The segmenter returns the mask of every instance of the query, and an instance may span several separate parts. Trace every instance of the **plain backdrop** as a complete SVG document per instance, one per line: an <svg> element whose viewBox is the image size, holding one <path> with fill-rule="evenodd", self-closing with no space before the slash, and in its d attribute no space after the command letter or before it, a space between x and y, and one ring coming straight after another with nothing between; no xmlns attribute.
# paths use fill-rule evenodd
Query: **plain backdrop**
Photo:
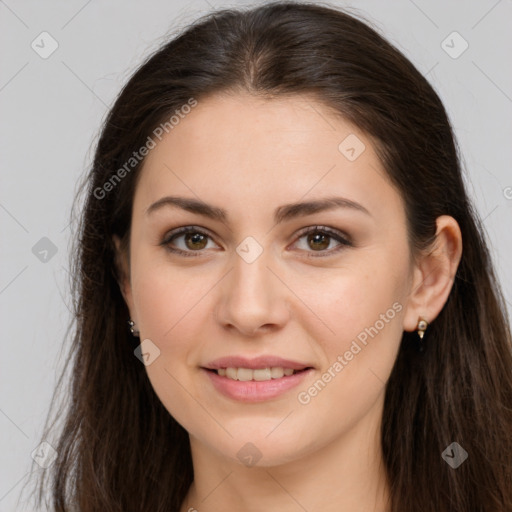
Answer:
<svg viewBox="0 0 512 512"><path fill-rule="evenodd" d="M208 11L228 6L255 5L244 2L160 0L145 1L110 0L32 1L0 0L0 35L2 54L0 73L0 138L1 150L0 215L1 237L0 298L2 350L0 361L0 512L34 510L17 499L31 472L31 455L39 444L53 390L63 362L62 347L69 319L68 248L70 237L69 216L77 182L89 166L98 131L109 106L125 82L146 55L187 24ZM509 260L512 249L512 125L512 69L510 65L512 0L448 1L444 0L334 1L330 4L355 8L408 56L433 85L444 102L454 126L463 155L468 188L484 224L507 302L508 312L512 313L512 271Z"/></svg>

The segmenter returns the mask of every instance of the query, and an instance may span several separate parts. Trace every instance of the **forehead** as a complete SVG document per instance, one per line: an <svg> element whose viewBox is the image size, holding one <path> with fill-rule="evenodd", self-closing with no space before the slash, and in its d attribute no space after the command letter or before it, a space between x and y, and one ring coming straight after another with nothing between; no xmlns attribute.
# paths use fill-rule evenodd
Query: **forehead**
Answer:
<svg viewBox="0 0 512 512"><path fill-rule="evenodd" d="M401 202L398 193L391 185L368 136L324 105L307 96L291 96L266 99L244 94L231 95L214 95L202 100L170 130L147 156L142 171L137 193L144 203L158 199L158 195L177 191L226 203L243 194L249 204L254 197L254 207L264 198L265 204L274 200L280 203L297 200L307 195L309 200L326 194L343 193L355 201L375 203L387 201L389 205Z"/></svg>
<svg viewBox="0 0 512 512"><path fill-rule="evenodd" d="M307 156L311 161L327 151L337 157L339 139L343 134L347 135L358 130L339 117L335 118L332 110L316 102L312 97L302 96L287 96L267 99L246 94L222 95L211 96L198 102L198 105L175 126L166 138L171 146L192 147L202 150L198 153L190 156L195 158L207 153L211 156L214 153L227 157L228 152L234 159L240 155L253 154L259 163L263 160L270 164L273 158L279 164L279 158L296 155Z"/></svg>

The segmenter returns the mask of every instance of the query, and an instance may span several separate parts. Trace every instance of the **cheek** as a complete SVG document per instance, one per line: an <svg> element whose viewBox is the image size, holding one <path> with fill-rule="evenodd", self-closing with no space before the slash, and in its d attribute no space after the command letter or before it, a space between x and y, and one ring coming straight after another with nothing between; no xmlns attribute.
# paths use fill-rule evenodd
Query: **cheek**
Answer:
<svg viewBox="0 0 512 512"><path fill-rule="evenodd" d="M310 323L310 333L315 343L321 345L322 365L315 380L297 391L297 402L310 431L322 431L326 437L335 436L339 430L347 431L369 411L382 397L386 383L395 362L402 334L402 316L403 306L400 302L399 284L388 267L387 272L366 272L361 269L361 273L354 270L337 279L324 281L322 291L311 289L309 300L316 304L316 314L335 332L328 332L320 322Z"/></svg>
<svg viewBox="0 0 512 512"><path fill-rule="evenodd" d="M403 304L399 304L403 297L406 283L403 276L407 274L405 258L396 257L392 258L381 254L369 254L348 263L341 269L326 269L322 272L312 270L298 278L297 294L310 309L313 314L308 316L314 320L309 322L315 329L318 339L332 339L331 348L341 348L353 339L361 332L377 323L377 328L383 331L383 320L387 328L391 323L400 324L398 312L403 309Z"/></svg>
<svg viewBox="0 0 512 512"><path fill-rule="evenodd" d="M165 407L179 423L188 427L196 422L210 424L212 420L194 397L198 394L194 384L198 370L196 366L204 339L206 322L208 317L207 300L201 300L212 286L212 277L203 276L196 274L193 279L187 272L169 268L169 264L159 266L150 265L133 273L133 287L137 313L140 319L141 338L149 339L158 347L159 355L146 369L147 375L156 394Z"/></svg>
<svg viewBox="0 0 512 512"><path fill-rule="evenodd" d="M153 261L149 264L134 268L133 277L133 287L135 303L142 338L151 340L159 349L159 356L154 363L146 367L147 372L157 393L167 392L168 397L163 401L167 406L179 393L179 382L185 385L193 366L201 347L201 340L204 340L204 328L207 316L205 295L211 287L212 276L208 277L197 274L192 278L190 272L170 267L169 263L157 264Z"/></svg>
<svg viewBox="0 0 512 512"><path fill-rule="evenodd" d="M163 343L167 340L176 339L175 330L184 323L190 322L190 317L198 314L201 299L212 285L207 284L212 280L212 276L202 275L198 271L192 276L189 270L185 270L173 267L168 261L161 262L162 258L146 257L139 260L132 268L132 284L135 306L139 319L141 331L147 338L153 338Z"/></svg>
<svg viewBox="0 0 512 512"><path fill-rule="evenodd" d="M407 271L407 254L404 250L403 256L379 252L361 257L336 274L332 271L326 272L324 278L315 280L315 287L311 286L311 276L303 282L304 303L311 305L318 318L309 324L311 337L322 346L322 371L330 373L325 377L330 383L325 387L330 389L324 392L321 384L312 393L311 397L322 394L316 402L318 406L329 407L329 400L335 400L341 404L351 404L355 395L360 397L359 406L352 404L355 409L364 410L381 392L390 373L397 355L402 333L403 300Z"/></svg>

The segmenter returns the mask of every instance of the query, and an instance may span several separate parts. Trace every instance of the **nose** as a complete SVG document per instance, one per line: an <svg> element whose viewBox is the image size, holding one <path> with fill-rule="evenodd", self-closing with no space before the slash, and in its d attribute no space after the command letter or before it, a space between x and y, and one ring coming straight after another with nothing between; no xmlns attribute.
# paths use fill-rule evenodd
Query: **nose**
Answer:
<svg viewBox="0 0 512 512"><path fill-rule="evenodd" d="M254 261L249 263L235 253L234 258L234 267L222 282L220 289L220 297L216 309L216 319L224 328L240 334L246 337L252 337L265 333L281 329L289 319L290 315L288 290L272 268L272 264L265 251Z"/></svg>

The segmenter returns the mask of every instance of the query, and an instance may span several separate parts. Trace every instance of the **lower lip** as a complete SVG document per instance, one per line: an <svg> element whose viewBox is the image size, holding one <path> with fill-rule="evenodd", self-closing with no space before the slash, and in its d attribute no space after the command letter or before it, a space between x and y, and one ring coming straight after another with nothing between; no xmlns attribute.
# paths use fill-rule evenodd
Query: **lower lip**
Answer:
<svg viewBox="0 0 512 512"><path fill-rule="evenodd" d="M299 385L313 369L305 370L292 375L266 381L240 381L221 376L217 372L204 369L201 370L207 374L216 390L227 397L238 401L247 402L260 402L272 399Z"/></svg>

